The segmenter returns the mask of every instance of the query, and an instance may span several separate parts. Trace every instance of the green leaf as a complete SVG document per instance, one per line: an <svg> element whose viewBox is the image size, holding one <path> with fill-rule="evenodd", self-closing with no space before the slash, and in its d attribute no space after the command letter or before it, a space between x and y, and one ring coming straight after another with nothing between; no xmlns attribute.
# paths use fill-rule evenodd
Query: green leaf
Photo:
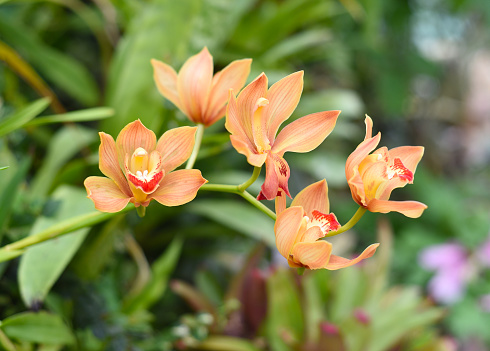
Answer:
<svg viewBox="0 0 490 351"><path fill-rule="evenodd" d="M4 170L10 167L8 166L3 166L5 167L0 167L0 170Z"/></svg>
<svg viewBox="0 0 490 351"><path fill-rule="evenodd" d="M41 39L37 36L36 32L23 25L15 18L0 14L0 34L4 37L6 42L10 43L27 61L37 68L41 75L61 88L77 100L86 105L93 105L99 100L99 94L96 83L89 71L75 59L56 50L43 43Z"/></svg>
<svg viewBox="0 0 490 351"><path fill-rule="evenodd" d="M0 136L5 135L23 126L39 114L45 109L46 109L50 102L50 98L42 98L32 103L20 110L0 121Z"/></svg>
<svg viewBox="0 0 490 351"><path fill-rule="evenodd" d="M96 107L98 108L93 108L60 114L54 115L45 116L34 119L27 123L26 126L35 126L54 123L75 122L82 122L98 120L105 119L114 116L114 109L107 107Z"/></svg>
<svg viewBox="0 0 490 351"><path fill-rule="evenodd" d="M52 286L64 270L83 241L90 228L88 227L79 229L68 235L44 242L30 248L27 251L22 257L20 261L18 275L19 285L22 298L24 302L27 306L31 306L39 301L43 301ZM61 220L65 220L83 214L94 212L92 202L86 198L86 192L82 189L65 186L61 186L54 193L52 199L54 203L58 202L59 206L54 216L50 217L41 217L36 220L30 234L33 235L53 225Z"/></svg>
<svg viewBox="0 0 490 351"><path fill-rule="evenodd" d="M16 171L14 175L8 180L7 185L4 187L3 192L0 188L0 209L2 209L0 212L0 243L4 233L3 229L6 221L9 215L16 196L18 187L25 179L25 177L30 165L30 159L26 158L19 166Z"/></svg>
<svg viewBox="0 0 490 351"><path fill-rule="evenodd" d="M97 137L93 131L78 125L72 126L66 126L61 129L55 134L50 143L43 163L41 167L33 180L30 195L33 198L42 198L48 193L55 177L62 166L71 158L83 148L90 144Z"/></svg>
<svg viewBox="0 0 490 351"><path fill-rule="evenodd" d="M188 211L200 214L250 237L254 239L263 241L271 247L275 248L274 222L256 209L247 204L238 202L233 200L221 200L201 200L195 201L187 206Z"/></svg>
<svg viewBox="0 0 490 351"><path fill-rule="evenodd" d="M180 237L175 237L170 245L167 249L152 265L152 275L150 281L148 282L140 293L127 299L125 302L124 312L131 314L138 311L147 309L154 304L157 300L161 298L167 287L169 278L176 266L180 255L183 243L183 239Z"/></svg>
<svg viewBox="0 0 490 351"><path fill-rule="evenodd" d="M289 344L302 340L304 327L302 307L299 294L291 270L281 269L275 272L267 281L267 295L268 307L266 325L266 333L272 350L279 351L291 351Z"/></svg>
<svg viewBox="0 0 490 351"><path fill-rule="evenodd" d="M133 19L125 36L121 40L117 48L111 68L108 83L107 105L111 106L115 109L117 118L102 124L102 129L111 134L116 135L127 124L138 118L150 129L155 130L160 127L163 108L163 98L158 92L153 79L153 71L150 61L153 58L161 60L165 58L167 63L173 65L183 62L189 52L189 42L192 36L192 27L199 9L199 1L193 0L160 0L147 3ZM187 18L183 22L181 18Z"/></svg>
<svg viewBox="0 0 490 351"><path fill-rule="evenodd" d="M61 318L57 315L50 314L46 312L40 312L36 313L32 312L24 312L12 316L5 319L1 322L0 327L8 337L22 341L46 344L56 344L61 345L74 343L74 337L71 331L63 322Z"/></svg>
<svg viewBox="0 0 490 351"><path fill-rule="evenodd" d="M260 349L256 348L251 342L247 340L234 337L226 336L211 336L197 346L199 350L222 351L260 351Z"/></svg>

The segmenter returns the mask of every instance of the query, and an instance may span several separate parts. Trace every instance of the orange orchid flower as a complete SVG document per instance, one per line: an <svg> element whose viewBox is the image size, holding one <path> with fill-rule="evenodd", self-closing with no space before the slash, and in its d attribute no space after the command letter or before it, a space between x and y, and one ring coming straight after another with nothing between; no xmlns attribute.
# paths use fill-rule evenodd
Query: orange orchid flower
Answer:
<svg viewBox="0 0 490 351"><path fill-rule="evenodd" d="M288 151L302 153L311 151L321 144L333 129L340 111L326 111L307 115L289 124L276 136L278 129L283 122L288 119L298 104L303 88L303 72L299 71L288 76L275 83L268 89L268 77L263 73L241 91L236 99L231 91L227 110L227 114L225 126L231 134L230 138L233 146L238 152L246 156L248 163L256 167L266 164L266 178L258 198L259 200L268 199L274 199L281 188L289 197L288 182L290 174L289 166L283 157L284 153Z"/></svg>
<svg viewBox="0 0 490 351"><path fill-rule="evenodd" d="M373 120L367 115L365 119L366 129L365 139L347 159L345 170L348 183L354 200L361 206L372 212L387 213L393 211L399 212L408 217L415 218L420 217L423 211L428 207L424 204L416 201L393 201L389 200L392 191L396 188L404 187L408 183L413 183L415 170L424 153L424 148L419 146L402 146L389 150L384 146L371 153L380 142L381 134L372 137Z"/></svg>
<svg viewBox="0 0 490 351"><path fill-rule="evenodd" d="M127 125L119 134L116 141L108 134L100 132L101 144L99 148L99 168L106 177L89 176L84 182L89 198L94 201L96 209L105 212L119 212L130 202L134 203L136 207L149 205L152 198L165 206L176 206L184 204L194 199L199 188L208 181L201 176L200 170L173 170L188 159L194 146L194 137L197 127L182 127L169 130L163 134L157 142L154 132L147 128L138 120Z"/></svg>
<svg viewBox="0 0 490 351"><path fill-rule="evenodd" d="M328 188L326 181L322 180L311 185L302 190L293 200L290 207L285 209L286 197L282 194L276 198L276 208L277 218L274 228L276 239L276 245L279 251L288 261L289 267L298 268L318 269L325 268L331 270L336 270L350 266L372 256L380 244L373 244L368 247L357 257L351 260L331 254L332 250L332 243L321 239L330 231L336 230L341 227L334 214L329 212Z"/></svg>
<svg viewBox="0 0 490 351"><path fill-rule="evenodd" d="M244 59L234 61L213 76L213 58L205 46L200 53L189 58L184 64L178 74L172 67L158 60L151 60L154 70L154 78L159 92L181 110L193 122L209 126L225 116L226 106L229 89L237 91L243 87L250 72L251 59Z"/></svg>

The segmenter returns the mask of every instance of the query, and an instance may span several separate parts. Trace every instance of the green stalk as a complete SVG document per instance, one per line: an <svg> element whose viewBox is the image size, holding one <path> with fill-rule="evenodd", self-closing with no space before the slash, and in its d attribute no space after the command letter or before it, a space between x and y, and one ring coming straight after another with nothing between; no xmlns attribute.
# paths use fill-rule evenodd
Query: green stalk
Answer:
<svg viewBox="0 0 490 351"><path fill-rule="evenodd" d="M325 239L327 237L331 237L342 233L350 229L357 223L367 210L365 207L359 207L355 214L353 216L345 225L340 227L338 230L329 232L325 235Z"/></svg>
<svg viewBox="0 0 490 351"><path fill-rule="evenodd" d="M246 200L255 207L264 213L272 219L276 221L276 214L272 211L266 206L245 190L252 184L253 184L258 177L260 173L261 167L255 167L252 175L250 179L243 183L239 185L210 184L205 184L201 186L200 190L214 191L219 192L233 193L240 196Z"/></svg>
<svg viewBox="0 0 490 351"><path fill-rule="evenodd" d="M203 124L197 124L197 129L195 137L195 142L193 150L187 162L185 169L192 169L197 158L200 148L204 131L205 127Z"/></svg>
<svg viewBox="0 0 490 351"><path fill-rule="evenodd" d="M245 182L239 185L238 186L238 191L244 191L254 183L257 179L260 174L261 170L261 167L254 167L254 170L252 175L250 179L249 179Z"/></svg>
<svg viewBox="0 0 490 351"><path fill-rule="evenodd" d="M137 213L140 218L143 218L145 216L146 212L146 207L144 206L140 206L136 208Z"/></svg>
<svg viewBox="0 0 490 351"><path fill-rule="evenodd" d="M0 329L0 345L7 351L16 351L17 349L10 339L6 336L4 332Z"/></svg>
<svg viewBox="0 0 490 351"><path fill-rule="evenodd" d="M45 241L54 238L67 234L79 229L92 226L121 213L127 212L134 209L134 205L130 204L124 209L116 213L95 212L74 217L58 223L36 234L29 236L0 248L6 251L14 251L22 249Z"/></svg>
<svg viewBox="0 0 490 351"><path fill-rule="evenodd" d="M256 198L246 191L242 191L244 192L237 192L237 194L241 196L255 207L260 210L267 215L272 219L275 221L276 219L276 214L267 207L262 203L256 199Z"/></svg>

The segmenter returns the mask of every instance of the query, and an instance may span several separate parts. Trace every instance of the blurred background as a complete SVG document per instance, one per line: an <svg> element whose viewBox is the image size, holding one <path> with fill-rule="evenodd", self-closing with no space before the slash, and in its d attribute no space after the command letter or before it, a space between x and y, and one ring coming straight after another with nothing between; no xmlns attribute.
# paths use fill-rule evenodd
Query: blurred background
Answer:
<svg viewBox="0 0 490 351"><path fill-rule="evenodd" d="M178 70L185 60L207 46L214 58L215 73L234 59L253 58L249 82L264 71L272 83L297 70L305 70L303 96L290 121L307 114L330 109L342 110L335 129L319 148L308 154L285 154L291 168L290 189L293 196L306 186L326 177L332 210L343 224L357 211L344 178L345 159L364 138L364 114L374 119L374 132L381 131L383 146L422 145L426 151L415 175L414 184L394 192L392 199L421 201L429 206L420 219L410 219L396 213L385 215L367 213L353 230L334 239L334 253L349 256L374 242L382 243L377 253L364 264L334 272L314 271L298 276L275 250L272 220L232 194L200 192L193 203L171 209L151 203L143 220L132 212L56 240L31 249L20 258L0 264L0 348L10 350L224 350L228 351L281 350L458 350L471 351L490 350L490 2L483 0L178 0L45 0L2 0L0 4L0 169L0 203L0 236L3 246L67 218L94 210L82 185L85 177L98 174L98 130L116 136L126 124L138 118L159 135L169 128L191 124L174 105L159 95L154 83L150 58L160 59ZM196 166L211 183L237 184L249 178L253 168L233 149L222 119L206 131ZM27 115L38 117L17 126L11 122ZM256 196L265 173L250 190Z"/></svg>

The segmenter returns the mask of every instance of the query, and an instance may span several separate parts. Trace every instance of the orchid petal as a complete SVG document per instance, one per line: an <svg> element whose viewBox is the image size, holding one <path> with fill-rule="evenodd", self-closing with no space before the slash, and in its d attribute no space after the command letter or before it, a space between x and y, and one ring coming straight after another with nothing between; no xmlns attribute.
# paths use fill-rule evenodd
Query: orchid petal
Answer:
<svg viewBox="0 0 490 351"><path fill-rule="evenodd" d="M356 149L351 153L347 159L345 169L346 177L348 182L355 175L355 171L357 167L371 151L373 151L380 142L381 135L379 132L375 137L366 139L358 145Z"/></svg>
<svg viewBox="0 0 490 351"><path fill-rule="evenodd" d="M379 244L377 243L369 246L357 257L351 260L335 255L331 255L330 260L327 265L322 267L331 270L336 270L347 267L351 266L361 261L374 255Z"/></svg>
<svg viewBox="0 0 490 351"><path fill-rule="evenodd" d="M337 118L341 111L325 111L312 114L302 117L283 128L277 137L272 148L272 151L282 156L287 151L303 153L311 151L320 145L331 132L335 126Z"/></svg>
<svg viewBox="0 0 490 351"><path fill-rule="evenodd" d="M205 111L206 107L206 103L211 86L213 74L213 59L206 47L198 54L193 56L186 61L179 72L177 83L177 88L181 103L185 110L189 113L188 117L196 123L203 123L201 117Z"/></svg>
<svg viewBox="0 0 490 351"><path fill-rule="evenodd" d="M286 209L286 196L284 192L285 191L280 190L277 195L275 199L275 209L276 215L278 215Z"/></svg>
<svg viewBox="0 0 490 351"><path fill-rule="evenodd" d="M250 123L250 130L244 128L242 124L242 120L238 109L237 101L234 95L232 90L230 90L228 103L227 107L225 127L231 134L231 137L235 138L240 139L240 144L244 144L244 148L248 149L249 151L242 150L241 152L237 147L237 151L245 155L249 153L255 153L257 152L255 144L254 145L253 134L251 128L251 120Z"/></svg>
<svg viewBox="0 0 490 351"><path fill-rule="evenodd" d="M166 206L177 206L182 205L191 201L194 199L199 189L207 180L203 178L199 170L192 169L188 170L178 170L166 175L161 182L159 188L153 193L149 197Z"/></svg>
<svg viewBox="0 0 490 351"><path fill-rule="evenodd" d="M372 138L373 121L372 120L368 115L365 115L365 123L366 127L365 140L368 139Z"/></svg>
<svg viewBox="0 0 490 351"><path fill-rule="evenodd" d="M230 139L233 147L235 148L237 152L246 156L247 158L247 162L252 165L256 167L261 167L264 163L268 155L264 153L260 154L254 152L255 149L250 148L249 142L243 140L243 138L234 135L230 135Z"/></svg>
<svg viewBox="0 0 490 351"><path fill-rule="evenodd" d="M424 153L424 147L418 146L400 146L402 147L397 147L390 150L389 151L390 158L393 159L399 158L402 162L405 167L409 169L413 173L415 174L416 168L422 157Z"/></svg>
<svg viewBox="0 0 490 351"><path fill-rule="evenodd" d="M306 213L308 217L312 218L312 212L316 210L322 213L329 213L329 209L328 188L327 183L325 179L321 180L308 186L298 193L291 203L291 206L302 206Z"/></svg>
<svg viewBox="0 0 490 351"><path fill-rule="evenodd" d="M176 71L170 66L158 60L152 59L151 61L154 71L154 80L159 91L165 98L171 101L174 105L180 109L182 109L181 103L179 97L177 87L177 83L178 77ZM182 111L187 115L189 113L186 111Z"/></svg>
<svg viewBox="0 0 490 351"><path fill-rule="evenodd" d="M235 60L227 66L221 71L216 73L212 80L211 91L208 100L207 109L205 115L207 120L203 121L208 127L222 117L224 116L224 106L227 102L229 90L239 91L245 83L250 72L250 68L252 60L250 59Z"/></svg>
<svg viewBox="0 0 490 351"><path fill-rule="evenodd" d="M301 241L304 242L311 243L315 242L319 239L324 237L326 235L325 234L319 226L313 226L306 231Z"/></svg>
<svg viewBox="0 0 490 351"><path fill-rule="evenodd" d="M127 181L119 165L118 160L115 141L111 136L105 133L101 132L99 134L101 141L99 149L99 167L102 173L106 176L114 181L122 192L128 196L131 196L131 192L128 185Z"/></svg>
<svg viewBox="0 0 490 351"><path fill-rule="evenodd" d="M84 184L88 194L88 198L92 199L95 205L95 208L100 211L113 213L118 212L125 208L131 198L131 197L123 193L115 182L109 178L92 176L85 179Z"/></svg>
<svg viewBox="0 0 490 351"><path fill-rule="evenodd" d="M225 126L230 133L240 136L244 136L250 140L251 144L255 146L252 129L252 118L257 101L265 96L267 92L267 76L263 73L244 88L238 96L236 102L232 102L230 97L227 113L227 118Z"/></svg>
<svg viewBox="0 0 490 351"><path fill-rule="evenodd" d="M124 163L126 154L132 155L135 150L139 147L141 147L147 151L151 152L155 149L156 141L156 137L153 131L150 130L143 125L139 119L123 127L116 140L116 146L119 164L122 170L125 168Z"/></svg>
<svg viewBox="0 0 490 351"><path fill-rule="evenodd" d="M299 233L301 226L303 218L303 208L296 206L295 207L291 207L285 210L278 215L275 224L274 229L276 240L276 245L280 254L286 258L288 258L291 251Z"/></svg>
<svg viewBox="0 0 490 351"><path fill-rule="evenodd" d="M374 162L368 165L363 171L361 175L364 188L365 199L369 202L372 199L377 198L377 194L379 187L383 188L382 185L388 183L387 166L383 160L379 162Z"/></svg>
<svg viewBox="0 0 490 351"><path fill-rule="evenodd" d="M267 117L268 125L268 139L272 141L275 137L278 129L283 122L289 118L295 109L300 99L303 88L303 71L299 71L285 77L271 86L266 97L270 101L269 105L264 108L264 113Z"/></svg>
<svg viewBox="0 0 490 351"><path fill-rule="evenodd" d="M261 188L261 191L257 199L265 199L270 200L274 199L277 195L280 188L284 191L287 196L291 197L288 188L288 180L290 176L290 171L289 166L285 160L285 159L279 156L272 153L269 153L266 159L266 174L265 181Z"/></svg>
<svg viewBox="0 0 490 351"><path fill-rule="evenodd" d="M387 213L393 211L401 213L408 217L413 218L417 218L421 216L423 212L428 206L424 204L416 201L395 201L387 200L371 199L367 205L367 209L372 212Z"/></svg>
<svg viewBox="0 0 490 351"><path fill-rule="evenodd" d="M332 245L331 243L321 240L323 241L309 242L300 242L295 244L292 251L293 259L295 262L299 262L303 265L310 269L317 269L324 268L328 263L331 257Z"/></svg>
<svg viewBox="0 0 490 351"><path fill-rule="evenodd" d="M156 150L161 154L163 168L167 174L185 162L191 155L195 142L195 135L198 127L191 127L185 126L168 130L160 137L156 146Z"/></svg>

